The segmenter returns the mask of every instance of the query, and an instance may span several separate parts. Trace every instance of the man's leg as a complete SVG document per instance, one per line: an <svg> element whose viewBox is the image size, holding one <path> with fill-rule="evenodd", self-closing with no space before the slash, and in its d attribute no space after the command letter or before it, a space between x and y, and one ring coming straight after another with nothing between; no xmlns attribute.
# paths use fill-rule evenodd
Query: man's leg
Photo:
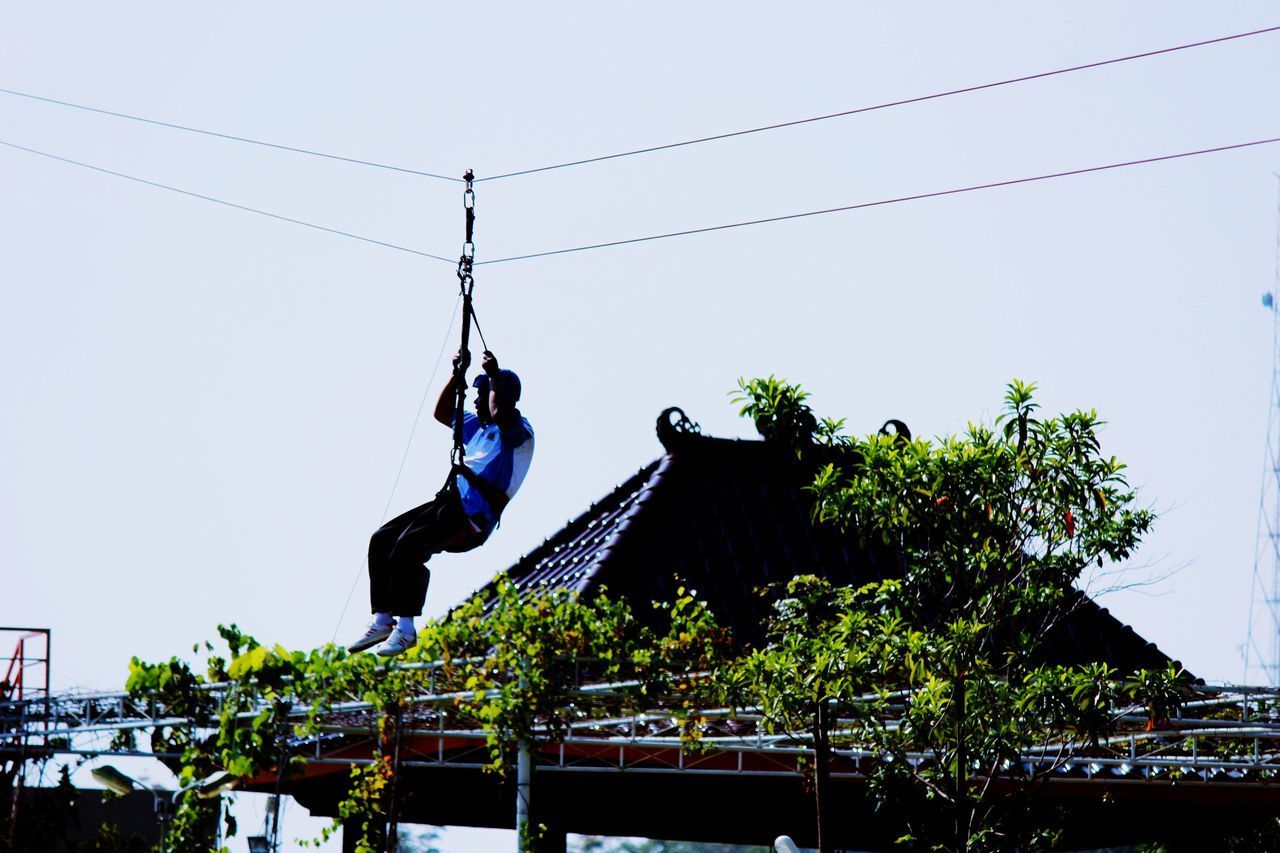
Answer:
<svg viewBox="0 0 1280 853"><path fill-rule="evenodd" d="M469 524L454 491L444 491L432 501L415 510L413 516L398 532L398 536L388 555L391 569L388 590L393 615L413 617L421 615L431 572L423 565L432 555L441 551L444 544L456 537L462 526Z"/></svg>
<svg viewBox="0 0 1280 853"><path fill-rule="evenodd" d="M368 566L371 612L389 614L396 602L394 578L397 566L394 558L402 535L424 514L432 512L435 500L410 510L385 523L370 538L368 553Z"/></svg>
<svg viewBox="0 0 1280 853"><path fill-rule="evenodd" d="M380 641L376 653L390 657L404 652L416 642L415 618L421 615L430 576L424 562L471 528L455 490L445 489L436 498L399 516L381 527L370 539L369 554L370 602L376 619L364 636L348 649L354 653Z"/></svg>
<svg viewBox="0 0 1280 853"><path fill-rule="evenodd" d="M354 653L382 643L390 637L395 623L392 615L401 609L400 602L407 597L410 602L419 598L419 613L421 606L421 599L425 599L426 575L419 559L417 566L404 567L402 556L407 550L401 546L404 534L436 511L435 500L408 511L386 523L370 537L368 553L368 568L372 621L362 636L348 646L348 651ZM408 579L417 578L422 590L403 591L401 577ZM414 633L411 627L407 633Z"/></svg>

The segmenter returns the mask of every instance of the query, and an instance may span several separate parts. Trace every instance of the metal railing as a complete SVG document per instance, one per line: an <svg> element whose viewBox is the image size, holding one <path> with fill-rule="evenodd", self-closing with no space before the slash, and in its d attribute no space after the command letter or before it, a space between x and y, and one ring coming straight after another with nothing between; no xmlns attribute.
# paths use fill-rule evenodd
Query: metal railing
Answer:
<svg viewBox="0 0 1280 853"><path fill-rule="evenodd" d="M771 731L767 720L754 709L707 708L698 711L699 736L695 745L681 736L681 709L656 697L641 697L632 690L639 682L580 683L569 692L560 725L539 727L529 753L538 771L660 773L768 776L798 776L804 773L798 758L813 753L807 734ZM1115 718L1117 733L1094 744L1071 739L1027 746L1005 772L1051 772L1054 778L1137 782L1175 779L1213 785L1280 781L1280 691L1272 687L1201 685L1176 718L1154 722L1139 708L1120 709ZM154 698L120 692L52 695L46 692L0 703L0 755L34 757L57 754L172 757L137 748L120 733L182 727L213 731L217 712L199 720L173 712ZM402 766L482 768L488 761L487 734L480 724L457 711L458 691L437 691L433 673L446 665L441 661L406 666L426 672L422 692L404 707ZM378 713L374 705L355 699L326 708L326 721L310 734L286 731L281 746L316 765L357 765L373 761ZM904 760L916 765L939 760L929 751L886 755L866 739L866 720L836 719L832 736L833 778L861 778L885 760ZM218 711L238 686L231 684L201 685ZM251 719L264 704L252 704L236 716ZM893 708L880 725L887 730L897 725ZM300 722L308 709L298 708L290 718ZM599 715L602 701L613 711Z"/></svg>

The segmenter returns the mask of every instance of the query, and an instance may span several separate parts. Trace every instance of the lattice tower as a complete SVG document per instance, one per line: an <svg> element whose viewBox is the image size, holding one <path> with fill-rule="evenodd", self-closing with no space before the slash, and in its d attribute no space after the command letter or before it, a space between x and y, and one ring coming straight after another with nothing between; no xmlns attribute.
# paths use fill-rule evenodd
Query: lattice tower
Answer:
<svg viewBox="0 0 1280 853"><path fill-rule="evenodd" d="M1262 297L1263 306L1271 312L1273 337L1272 372L1269 389L1268 422L1256 536L1254 566L1251 585L1248 630L1243 652L1245 682L1280 684L1280 304L1280 224L1280 203L1278 199L1277 216L1276 253L1272 287ZM1280 200L1280 173L1278 174L1278 196Z"/></svg>

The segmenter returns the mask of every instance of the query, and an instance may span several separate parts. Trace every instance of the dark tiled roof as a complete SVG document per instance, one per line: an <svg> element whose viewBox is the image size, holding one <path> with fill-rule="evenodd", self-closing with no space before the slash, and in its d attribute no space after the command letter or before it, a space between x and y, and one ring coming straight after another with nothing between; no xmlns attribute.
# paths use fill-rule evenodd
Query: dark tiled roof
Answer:
<svg viewBox="0 0 1280 853"><path fill-rule="evenodd" d="M657 470L665 460L657 460L646 466L551 537L506 572L520 589L540 587L586 590L600 565L610 557L612 547L628 528L630 518L635 515Z"/></svg>
<svg viewBox="0 0 1280 853"><path fill-rule="evenodd" d="M894 569L828 528L811 525L802 488L810 480L793 460L765 441L727 440L665 430L666 454L642 469L507 570L505 574L520 588L607 589L631 601L638 614L647 613L649 601L672 601L680 584L693 588L737 638L759 641L770 602L756 591L764 585L785 581L797 574L813 573L839 584L861 584L894 574ZM1049 638L1049 658L1062 662L1107 661L1123 671L1166 665L1168 657L1086 597L1082 596L1071 618Z"/></svg>
<svg viewBox="0 0 1280 853"><path fill-rule="evenodd" d="M1099 661L1108 663L1123 673L1130 673L1142 668L1162 668L1171 662L1170 658L1155 645L1141 636L1130 626L1120 621L1106 609L1080 592L1075 608L1070 617L1058 626L1046 639L1046 659L1051 662L1066 663ZM1173 661L1177 666L1181 667L1180 661Z"/></svg>

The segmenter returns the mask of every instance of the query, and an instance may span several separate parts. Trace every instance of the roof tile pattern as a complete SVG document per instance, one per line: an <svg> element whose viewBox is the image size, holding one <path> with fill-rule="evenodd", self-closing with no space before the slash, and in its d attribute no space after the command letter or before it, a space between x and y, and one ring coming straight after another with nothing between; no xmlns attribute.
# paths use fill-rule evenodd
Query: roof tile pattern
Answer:
<svg viewBox="0 0 1280 853"><path fill-rule="evenodd" d="M810 523L803 487L809 479L794 462L769 443L683 435L666 437L667 455L651 462L505 572L520 589L561 588L582 591L607 587L613 595L627 598L643 619L652 601L672 601L680 584L696 590L717 616L740 639L760 641L770 601L758 593L761 588L808 572L841 584L862 584L894 574L894 568L857 548L849 538ZM1048 658L1057 662L1106 661L1122 671L1166 665L1170 658L1082 594L1073 615L1048 640Z"/></svg>

